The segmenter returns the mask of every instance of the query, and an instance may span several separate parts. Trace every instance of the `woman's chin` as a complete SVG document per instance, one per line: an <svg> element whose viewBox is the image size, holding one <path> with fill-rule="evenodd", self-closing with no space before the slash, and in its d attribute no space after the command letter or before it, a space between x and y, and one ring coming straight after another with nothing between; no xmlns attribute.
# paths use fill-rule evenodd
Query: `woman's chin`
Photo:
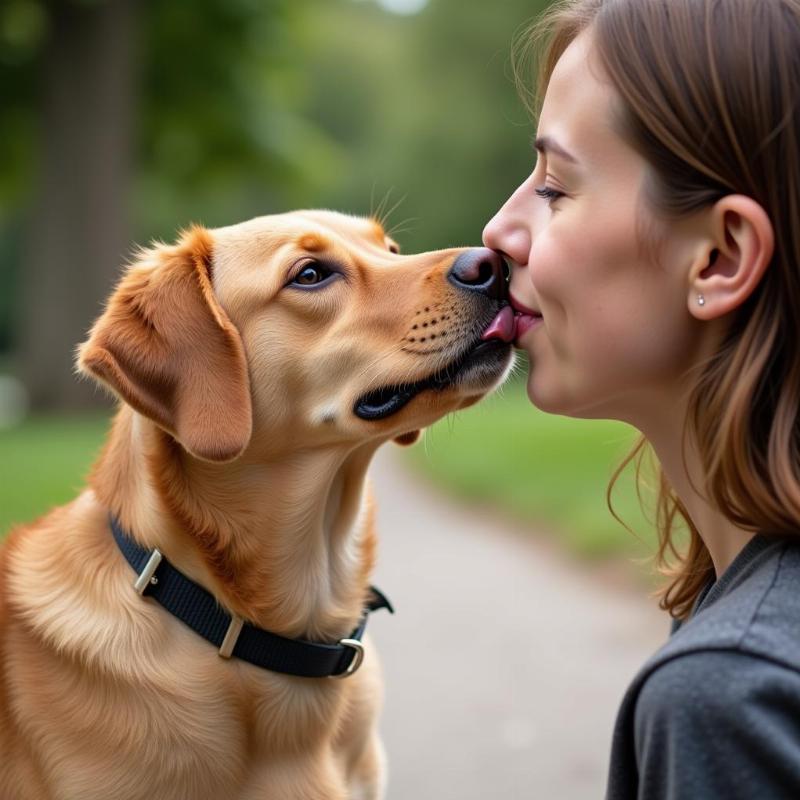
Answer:
<svg viewBox="0 0 800 800"><path fill-rule="evenodd" d="M583 418L592 414L584 414L583 410L591 406L591 402L581 402L574 392L564 391L565 387L552 381L548 382L544 381L541 372L537 374L532 370L528 378L527 387L527 395L531 403L540 411L545 413L578 418Z"/></svg>
<svg viewBox="0 0 800 800"><path fill-rule="evenodd" d="M538 409L543 412L557 414L565 414L563 398L560 398L551 391L545 391L541 385L541 375L535 375L534 371L532 368L529 374L526 388L528 397L531 403Z"/></svg>
<svg viewBox="0 0 800 800"><path fill-rule="evenodd" d="M536 381L531 373L527 383L527 395L532 405L542 412L577 419L597 419L622 421L635 426L619 409L616 404L599 402L599 398L605 396L598 390L588 393L558 391L552 384L546 390L542 388L541 375L535 376L540 379Z"/></svg>

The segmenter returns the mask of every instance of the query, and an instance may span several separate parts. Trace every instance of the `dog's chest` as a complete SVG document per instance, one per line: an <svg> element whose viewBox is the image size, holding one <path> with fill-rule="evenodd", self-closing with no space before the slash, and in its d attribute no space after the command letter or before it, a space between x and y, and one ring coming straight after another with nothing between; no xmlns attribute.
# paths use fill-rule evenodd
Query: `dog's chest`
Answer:
<svg viewBox="0 0 800 800"><path fill-rule="evenodd" d="M349 681L310 680L276 675L238 661L221 659L205 642L173 630L160 649L129 650L127 664L106 662L102 669L89 668L48 648L22 653L26 668L15 670L14 693L27 709L26 734L43 748L38 755L48 766L51 784L59 786L60 796L94 800L136 800L156 797L162 800L204 800L294 797L296 787L305 787L299 797L341 798L344 778L332 738L341 727Z"/></svg>
<svg viewBox="0 0 800 800"><path fill-rule="evenodd" d="M341 704L339 692L309 691L310 686L292 686L292 682L263 678L237 680L199 662L194 668L172 673L168 670L150 680L104 693L102 708L88 697L80 720L62 726L65 770L58 783L65 788L77 780L71 795L87 800L108 798L107 787L115 786L115 798L159 797L163 800L217 800L221 798L286 797L279 788L285 780L291 787L303 782L311 796L337 797L341 781L332 747L333 733L338 729ZM328 794L317 794L326 785Z"/></svg>
<svg viewBox="0 0 800 800"><path fill-rule="evenodd" d="M175 672L166 693L162 687L153 686L148 693L147 720L142 720L143 727L159 731L163 752L180 752L184 760L181 769L187 776L205 773L203 787L219 786L209 797L234 796L233 787L269 782L274 774L285 771L289 765L305 764L302 769L313 775L315 762L331 747L334 734L339 729L345 702L345 688L339 681L315 680L277 675L241 662L227 662L215 655ZM172 720L169 727L161 723L168 718ZM165 707L165 698L169 696L169 707Z"/></svg>

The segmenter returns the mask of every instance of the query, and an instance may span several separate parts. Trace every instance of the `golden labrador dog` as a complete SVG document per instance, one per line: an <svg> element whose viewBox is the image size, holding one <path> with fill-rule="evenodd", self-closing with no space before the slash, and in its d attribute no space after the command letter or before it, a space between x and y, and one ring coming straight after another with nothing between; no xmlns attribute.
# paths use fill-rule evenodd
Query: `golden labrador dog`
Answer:
<svg viewBox="0 0 800 800"><path fill-rule="evenodd" d="M5 800L332 800L381 797L386 775L375 721L382 694L378 661L363 633L365 607L381 605L368 585L377 547L366 472L377 447L391 439L408 444L422 428L448 412L473 404L502 381L511 367L514 314L506 302L504 264L492 251L453 249L403 257L376 221L326 212L300 212L264 217L217 230L192 228L174 245L144 250L122 278L79 352L78 369L112 390L121 404L85 489L75 500L12 532L0 555L0 799ZM209 619L196 620L195 600Z"/></svg>

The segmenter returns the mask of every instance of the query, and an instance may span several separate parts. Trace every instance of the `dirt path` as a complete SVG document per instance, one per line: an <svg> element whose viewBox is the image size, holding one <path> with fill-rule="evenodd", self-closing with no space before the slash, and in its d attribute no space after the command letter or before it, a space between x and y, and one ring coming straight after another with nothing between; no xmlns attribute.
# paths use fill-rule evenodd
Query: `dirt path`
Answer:
<svg viewBox="0 0 800 800"><path fill-rule="evenodd" d="M612 588L542 544L527 539L484 513L457 507L405 471L398 463L396 450L386 446L378 456L371 472L378 503L378 522L381 539L380 560L374 582L392 599L398 614L376 614L369 627L380 653L386 678L386 704L381 726L389 758L390 778L388 800L596 800L603 797L611 732L617 706L627 685L641 663L667 638L667 618L643 592Z"/></svg>

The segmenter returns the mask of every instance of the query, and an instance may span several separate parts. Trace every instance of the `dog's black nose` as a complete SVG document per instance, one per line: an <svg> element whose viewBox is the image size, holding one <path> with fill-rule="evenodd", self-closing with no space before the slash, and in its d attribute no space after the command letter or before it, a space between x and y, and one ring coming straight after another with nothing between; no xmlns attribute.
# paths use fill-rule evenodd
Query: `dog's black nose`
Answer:
<svg viewBox="0 0 800 800"><path fill-rule="evenodd" d="M477 292L498 300L507 298L507 285L508 269L504 260L500 254L488 248L473 248L463 253L457 257L448 274L448 280L459 288Z"/></svg>

